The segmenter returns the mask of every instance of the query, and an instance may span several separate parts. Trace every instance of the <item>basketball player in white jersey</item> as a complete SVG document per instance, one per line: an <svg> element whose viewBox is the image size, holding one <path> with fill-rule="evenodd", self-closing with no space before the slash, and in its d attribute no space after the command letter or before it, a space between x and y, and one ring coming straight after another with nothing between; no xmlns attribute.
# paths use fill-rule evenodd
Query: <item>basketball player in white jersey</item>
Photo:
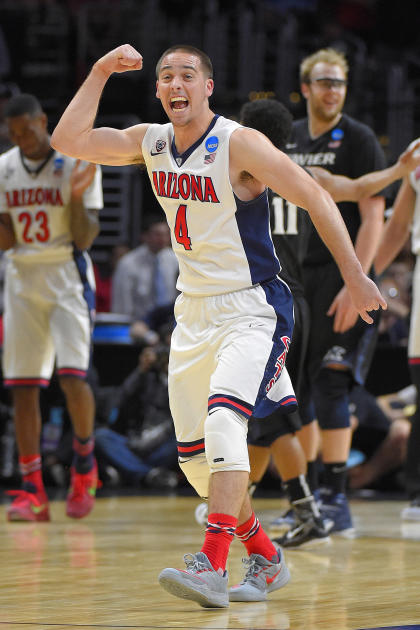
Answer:
<svg viewBox="0 0 420 630"><path fill-rule="evenodd" d="M405 469L405 482L410 504L403 509L401 515L404 520L420 521L420 258L420 167L416 167L402 183L393 207L393 213L386 223L375 260L375 268L378 273L382 273L400 251L411 233L411 248L416 260L412 284L412 305L410 319L410 327L408 345L408 357L411 379L417 390L417 408L412 420L412 426L408 442ZM415 146L419 139L411 144Z"/></svg>
<svg viewBox="0 0 420 630"><path fill-rule="evenodd" d="M265 600L268 593L285 585L290 578L280 547L273 545L255 517L247 491L249 468L246 437L248 417L264 417L277 407L293 409L297 402L284 364L294 324L290 289L277 277L280 267L271 240L266 185L308 212L336 258L358 311L367 323L372 321L368 311L387 306L376 286L363 274L337 209L329 195L304 172L259 133L213 113L208 106L213 87L211 60L201 50L188 46L175 46L164 52L157 64L156 92L171 123L163 125L141 124L122 130L93 127L102 91L111 73L142 69L142 56L129 45L122 45L98 60L63 115L52 136L52 145L62 152L94 162L113 165L145 163L156 196L165 211L180 269L178 287L181 292L175 306L177 325L172 336L169 370L169 395L178 443L180 466L199 495L210 499L208 522L202 551L184 556L188 570L164 569L158 578L162 586L176 596L193 600L206 607L227 607L230 600L252 601ZM230 543L235 532L248 551L247 572L243 581L228 591L225 567Z"/></svg>
<svg viewBox="0 0 420 630"><path fill-rule="evenodd" d="M97 469L93 454L93 440L94 402L91 390L85 379L90 357L92 316L94 308L94 280L90 260L85 250L90 246L99 230L98 211L103 205L100 167L83 165L51 148L46 116L36 98L28 94L19 94L6 104L4 114L10 137L15 147L0 156L0 248L5 249L8 262L6 268L3 370L5 387L11 387L20 467L23 480L22 490L9 492L16 497L6 511L10 521L46 521L50 520L47 495L42 481L40 447L41 418L39 404L39 389L48 386L56 360L57 373L74 429L74 456L71 471L71 487L67 497L66 514L75 518L83 517L92 509L97 485Z"/></svg>

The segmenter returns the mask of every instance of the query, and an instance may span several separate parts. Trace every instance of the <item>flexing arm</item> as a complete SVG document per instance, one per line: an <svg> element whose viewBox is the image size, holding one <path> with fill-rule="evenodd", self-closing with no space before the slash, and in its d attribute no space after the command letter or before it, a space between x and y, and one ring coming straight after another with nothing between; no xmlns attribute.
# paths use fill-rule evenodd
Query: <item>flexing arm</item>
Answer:
<svg viewBox="0 0 420 630"><path fill-rule="evenodd" d="M408 178L405 178L401 186L393 206L393 213L386 223L382 233L382 237L375 258L375 268L378 273L382 273L394 259L401 249L406 241L409 235L413 217L416 197L416 194L410 183Z"/></svg>
<svg viewBox="0 0 420 630"><path fill-rule="evenodd" d="M410 144L410 145L400 156L397 162L391 166L385 169L368 173L358 178L354 179L339 175L334 175L325 169L318 167L308 167L308 169L320 185L328 191L335 202L346 201L352 201L357 202L364 198L370 197L397 180L403 178L420 165L420 139Z"/></svg>
<svg viewBox="0 0 420 630"><path fill-rule="evenodd" d="M241 181L241 174L245 171L295 205L307 209L319 234L331 252L339 268L357 310L363 319L369 323L373 321L367 311L376 310L381 306L386 309L386 303L376 286L364 273L355 252L341 214L328 193L315 182L313 178L280 151L275 148L266 137L254 130L244 128L233 133L230 145L231 171L231 180L235 190L240 198L244 185Z"/></svg>
<svg viewBox="0 0 420 630"><path fill-rule="evenodd" d="M142 57L131 45L125 44L109 52L95 63L90 73L64 112L51 137L51 145L57 150L65 154L92 162L109 165L122 165L142 162L141 144L148 125L144 124L137 125L124 130L119 130L105 127L93 129L100 99L105 85L113 71L118 73L142 69Z"/></svg>

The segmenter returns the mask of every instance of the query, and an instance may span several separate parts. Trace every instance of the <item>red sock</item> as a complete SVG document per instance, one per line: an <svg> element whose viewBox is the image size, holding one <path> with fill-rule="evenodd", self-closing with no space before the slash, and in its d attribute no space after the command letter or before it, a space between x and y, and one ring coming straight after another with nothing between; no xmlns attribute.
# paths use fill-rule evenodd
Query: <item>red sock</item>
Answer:
<svg viewBox="0 0 420 630"><path fill-rule="evenodd" d="M205 553L215 571L219 569L225 570L226 563L230 545L233 539L236 526L237 526L237 519L230 515L219 513L213 513L208 515L208 522L205 534L205 540L201 551Z"/></svg>
<svg viewBox="0 0 420 630"><path fill-rule="evenodd" d="M35 454L33 455L23 456L19 456L19 466L22 477L24 483L30 483L35 486L36 490L39 491L45 492L42 478L41 465L41 458L40 454Z"/></svg>
<svg viewBox="0 0 420 630"><path fill-rule="evenodd" d="M257 554L261 555L270 561L273 561L273 556L277 557L277 551L270 539L262 528L258 519L253 512L251 517L247 521L236 528L235 535L245 546L249 555L253 554Z"/></svg>

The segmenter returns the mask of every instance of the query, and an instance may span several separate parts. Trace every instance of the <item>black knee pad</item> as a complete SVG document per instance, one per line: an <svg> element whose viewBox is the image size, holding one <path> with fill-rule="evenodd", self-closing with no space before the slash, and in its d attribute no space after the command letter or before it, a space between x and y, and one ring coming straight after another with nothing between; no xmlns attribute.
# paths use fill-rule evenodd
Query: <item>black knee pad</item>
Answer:
<svg viewBox="0 0 420 630"><path fill-rule="evenodd" d="M329 368L323 368L320 371L313 384L313 397L317 418L321 429L335 429L348 428L350 424L349 399L349 393L353 379L350 371L337 370Z"/></svg>

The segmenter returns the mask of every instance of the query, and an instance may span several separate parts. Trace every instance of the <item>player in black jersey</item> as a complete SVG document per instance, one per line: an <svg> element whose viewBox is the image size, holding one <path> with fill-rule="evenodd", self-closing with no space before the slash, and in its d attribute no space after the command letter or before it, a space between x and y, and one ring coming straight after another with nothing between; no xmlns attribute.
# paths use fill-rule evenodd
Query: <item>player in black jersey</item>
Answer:
<svg viewBox="0 0 420 630"><path fill-rule="evenodd" d="M306 298L310 307L312 325L308 342L307 365L315 411L322 432L322 452L325 471L325 489L323 500L326 511L335 521L334 530L344 534L352 532L352 519L345 494L346 466L351 440L348 394L354 382L363 384L370 362L376 339L375 325L368 330L353 308L337 267L322 242L312 230L303 269ZM343 174L353 178L384 167L385 157L372 129L342 113L346 93L348 66L344 56L333 49L323 49L303 60L300 67L301 91L307 102L308 117L294 123L291 139L286 148L291 158L302 166L321 166L333 173ZM383 227L384 196L361 199L358 203L340 203L339 207L365 273L370 271ZM309 448L307 454L310 463L315 459L315 448ZM305 430L311 435L314 426L312 422Z"/></svg>
<svg viewBox="0 0 420 630"><path fill-rule="evenodd" d="M287 535L278 540L284 546L288 547L305 545L327 541L332 522L321 518L305 475L307 470L305 455L297 436L301 426L300 414L297 410L291 414L277 412L262 421L252 419L248 426L248 442L251 466L250 481L252 490L262 478L271 455L284 484L287 495L293 507L293 518L279 519L285 523L294 523ZM304 408L307 395L307 377L304 373L305 354L310 327L309 308L304 296L303 265L307 252L312 223L307 213L269 190L272 236L276 251L281 263L281 276L291 288L294 300L295 324L292 341L287 358L287 368L292 380L298 401ZM328 190L335 200L363 198L410 172L420 160L420 156L414 157L415 147L411 146L392 167L354 180L341 176L333 175L317 166L305 169ZM292 116L282 103L269 99L262 99L245 104L241 109L240 120L242 124L258 130L265 134L277 148L283 150L291 132Z"/></svg>
<svg viewBox="0 0 420 630"><path fill-rule="evenodd" d="M293 507L288 516L293 515L291 528L281 539L283 546L298 546L328 542L332 521L323 521L306 478L307 467L305 453L297 436L302 426L299 410L291 414L275 413L262 422L253 418L248 425L248 446L251 467L250 480L252 489L262 479L271 455L282 480L288 499ZM299 404L304 400L305 386L304 363L310 326L309 309L304 294L302 268L313 223L307 213L270 191L269 196L271 229L274 245L281 264L280 276L287 282L293 294L295 322L292 341L287 358L287 366ZM246 103L241 109L240 120L243 125L257 129L266 135L278 149L283 150L290 135L292 126L292 116L284 105L275 100L265 99Z"/></svg>

